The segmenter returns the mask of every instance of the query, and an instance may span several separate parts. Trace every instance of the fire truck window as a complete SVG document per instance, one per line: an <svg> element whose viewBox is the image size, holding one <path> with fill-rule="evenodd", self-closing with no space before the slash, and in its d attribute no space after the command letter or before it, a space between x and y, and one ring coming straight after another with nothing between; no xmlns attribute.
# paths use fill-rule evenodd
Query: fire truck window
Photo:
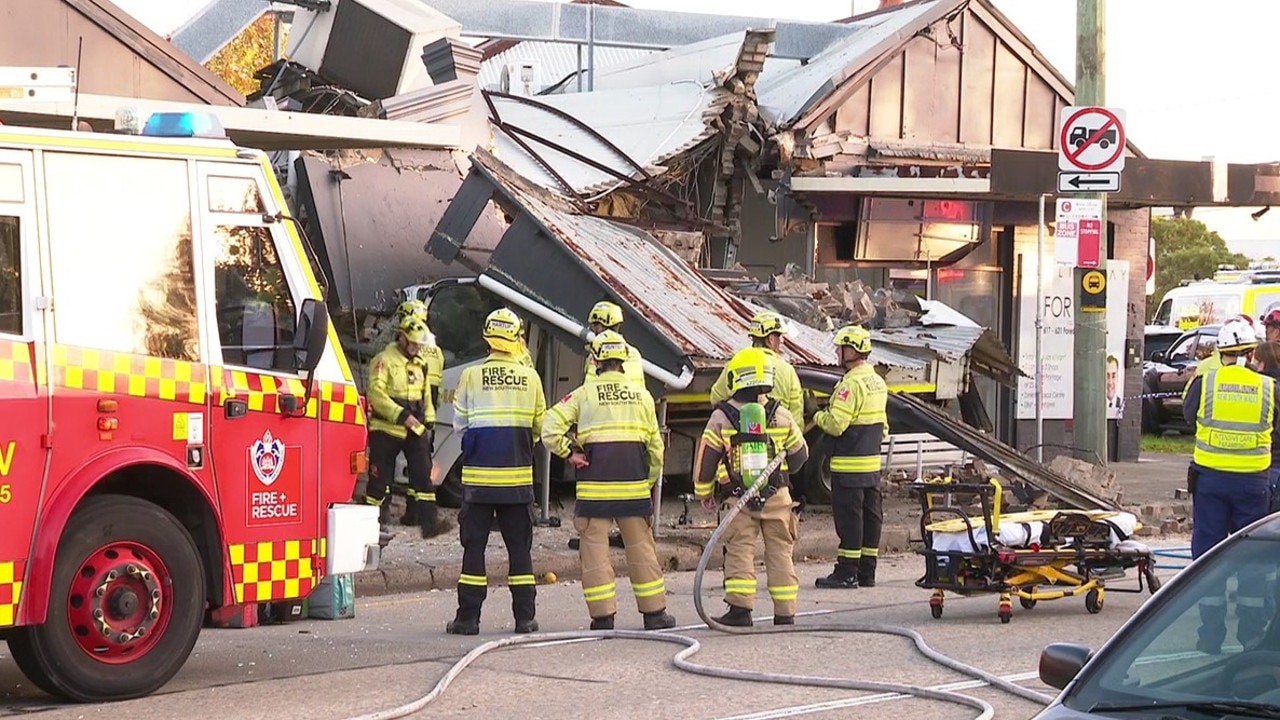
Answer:
<svg viewBox="0 0 1280 720"><path fill-rule="evenodd" d="M0 163L0 202L24 203L23 170L21 165Z"/></svg>
<svg viewBox="0 0 1280 720"><path fill-rule="evenodd" d="M20 228L19 218L0 215L0 332L18 335L23 334L23 312L21 279Z"/></svg>
<svg viewBox="0 0 1280 720"><path fill-rule="evenodd" d="M208 178L209 210L215 212L248 213L261 213L265 210L256 181L250 178L211 176Z"/></svg>
<svg viewBox="0 0 1280 720"><path fill-rule="evenodd" d="M216 310L223 360L226 364L289 372L297 370L292 345L296 322L296 312L288 284L268 227L225 226L217 226L214 233Z"/></svg>
<svg viewBox="0 0 1280 720"><path fill-rule="evenodd" d="M187 361L200 360L192 248L190 190L187 162L183 160L47 153L45 159L53 291L56 302L54 321L57 343Z"/></svg>

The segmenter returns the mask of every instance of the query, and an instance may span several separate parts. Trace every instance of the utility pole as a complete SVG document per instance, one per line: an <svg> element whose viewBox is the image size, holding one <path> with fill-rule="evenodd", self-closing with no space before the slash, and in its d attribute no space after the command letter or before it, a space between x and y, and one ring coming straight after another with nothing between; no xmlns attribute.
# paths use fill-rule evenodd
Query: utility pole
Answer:
<svg viewBox="0 0 1280 720"><path fill-rule="evenodd" d="M1106 361L1106 312L1081 312L1083 278L1086 270L1078 267L1074 271L1074 362L1073 444L1090 460L1095 453L1102 464L1106 464L1108 457L1105 383ZM1077 0L1076 76L1074 106L1105 106L1105 30L1106 0ZM1093 195L1102 201L1103 207L1100 238L1101 250L1096 257L1102 258L1104 273L1107 253L1108 224L1106 214L1106 193Z"/></svg>

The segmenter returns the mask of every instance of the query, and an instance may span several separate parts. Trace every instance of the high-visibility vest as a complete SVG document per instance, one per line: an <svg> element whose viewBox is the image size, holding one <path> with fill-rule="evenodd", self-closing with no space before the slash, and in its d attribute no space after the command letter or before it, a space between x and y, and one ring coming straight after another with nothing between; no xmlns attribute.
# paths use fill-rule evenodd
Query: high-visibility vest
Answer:
<svg viewBox="0 0 1280 720"><path fill-rule="evenodd" d="M887 407L888 393L886 384L870 364L864 363L848 371L834 392L828 410L833 415L843 413L850 416L849 425L845 432L834 440L831 462L832 473L839 475L879 474L882 468L882 460L880 450L887 423Z"/></svg>
<svg viewBox="0 0 1280 720"><path fill-rule="evenodd" d="M555 454L566 457L573 450L567 436L571 426L577 425L576 439L590 464L576 471L576 496L575 515L583 517L644 517L652 514L651 489L662 469L664 447L656 417L654 399L644 386L630 382L621 372L605 372L574 390L548 411L543 430L543 440Z"/></svg>
<svg viewBox="0 0 1280 720"><path fill-rule="evenodd" d="M533 445L540 433L545 411L545 401L539 376L533 369L521 364L516 356L494 353L482 364L465 368L459 380L454 403L455 427L462 430L462 481L464 502L504 504L533 502Z"/></svg>
<svg viewBox="0 0 1280 720"><path fill-rule="evenodd" d="M1274 380L1244 367L1229 365L1211 371L1204 377L1196 419L1196 442L1193 459L1196 465L1225 472L1252 473L1266 471L1271 465L1271 447L1274 416Z"/></svg>
<svg viewBox="0 0 1280 720"><path fill-rule="evenodd" d="M430 391L431 369L425 353L408 359L393 342L372 360L367 397L373 411L369 423L369 429L374 432L381 432L403 439L409 433L403 424L411 414L428 427L435 422L435 412Z"/></svg>

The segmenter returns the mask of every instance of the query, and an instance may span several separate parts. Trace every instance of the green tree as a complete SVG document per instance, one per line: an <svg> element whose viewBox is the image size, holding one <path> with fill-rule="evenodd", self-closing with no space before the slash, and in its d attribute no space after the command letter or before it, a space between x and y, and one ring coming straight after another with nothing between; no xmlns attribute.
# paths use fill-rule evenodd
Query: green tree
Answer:
<svg viewBox="0 0 1280 720"><path fill-rule="evenodd" d="M1184 217L1167 218L1153 217L1151 221L1151 234L1155 241L1155 297L1157 302L1148 304L1152 313L1166 292L1185 280L1200 278L1207 279L1213 276L1219 265L1227 264L1245 268L1249 261L1246 255L1231 252L1224 241L1216 232L1209 230L1201 221Z"/></svg>
<svg viewBox="0 0 1280 720"><path fill-rule="evenodd" d="M253 76L258 70L272 63L274 59L274 14L266 12L220 49L205 65L209 69L241 93L248 95L259 90L259 83ZM286 40L287 34L282 27L281 44Z"/></svg>

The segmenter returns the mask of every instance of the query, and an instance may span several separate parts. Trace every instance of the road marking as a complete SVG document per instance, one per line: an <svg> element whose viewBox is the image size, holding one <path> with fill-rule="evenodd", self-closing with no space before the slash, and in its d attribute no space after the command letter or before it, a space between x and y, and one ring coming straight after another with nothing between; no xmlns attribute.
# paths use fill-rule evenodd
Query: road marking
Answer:
<svg viewBox="0 0 1280 720"><path fill-rule="evenodd" d="M913 698L913 696L894 693L882 693L819 703L781 708L755 713L725 717L719 720L771 720L775 718L785 718L845 708ZM970 680L932 686L928 689L947 691L972 689L989 686L986 682L978 680ZM1024 672L1000 677L1004 680L1016 682L1038 678L1038 672Z"/></svg>

